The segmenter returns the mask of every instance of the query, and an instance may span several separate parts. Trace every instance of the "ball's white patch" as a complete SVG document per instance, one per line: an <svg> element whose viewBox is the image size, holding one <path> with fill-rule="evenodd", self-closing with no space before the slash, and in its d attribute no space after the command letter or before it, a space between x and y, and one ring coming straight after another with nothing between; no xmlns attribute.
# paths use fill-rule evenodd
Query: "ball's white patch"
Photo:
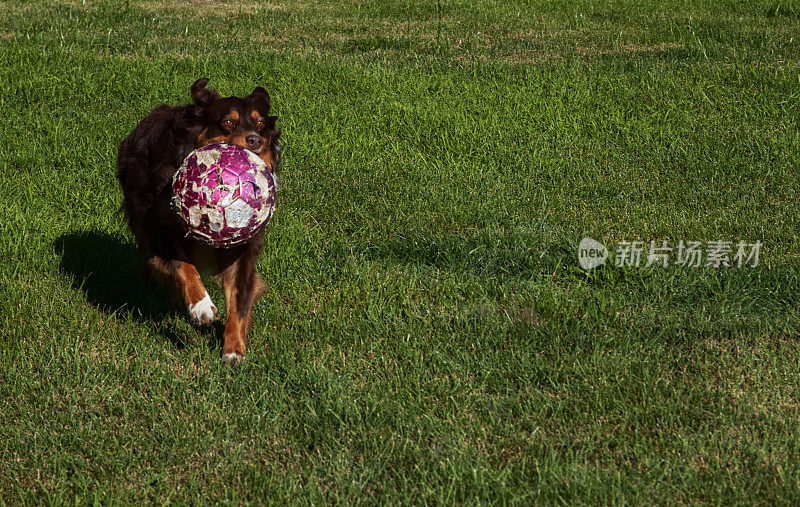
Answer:
<svg viewBox="0 0 800 507"><path fill-rule="evenodd" d="M212 149L196 153L197 161L198 165L202 164L210 169L213 165L217 163L221 155L221 151L218 149Z"/></svg>
<svg viewBox="0 0 800 507"><path fill-rule="evenodd" d="M238 228L246 227L249 223L254 214L254 209L248 205L244 200L238 199L225 209L225 216L229 227Z"/></svg>
<svg viewBox="0 0 800 507"><path fill-rule="evenodd" d="M255 165L258 170L262 170L266 168L266 163L255 153L249 150L245 150L248 158L251 164Z"/></svg>
<svg viewBox="0 0 800 507"><path fill-rule="evenodd" d="M245 357L235 352L233 353L223 354L222 359L225 363L230 364L237 364L242 362Z"/></svg>
<svg viewBox="0 0 800 507"><path fill-rule="evenodd" d="M209 207L205 209L206 211L209 222L209 227L212 231L217 232L221 231L224 227L224 217L222 212L215 208Z"/></svg>
<svg viewBox="0 0 800 507"><path fill-rule="evenodd" d="M263 198L265 198L268 196L267 191L269 190L268 183L269 185L268 179L267 181L268 176L265 171L256 171L254 177L255 175L255 184L257 188L258 186L258 191Z"/></svg>
<svg viewBox="0 0 800 507"><path fill-rule="evenodd" d="M219 189L222 193L224 191L228 193L222 197L217 204L219 206L224 208L230 205L234 198L234 195L236 188L228 185L219 185L215 190Z"/></svg>
<svg viewBox="0 0 800 507"><path fill-rule="evenodd" d="M190 315L193 321L198 324L207 324L212 322L215 320L217 313L217 309L211 300L210 295L206 292L204 296L200 301L193 305L190 305L189 309Z"/></svg>
<svg viewBox="0 0 800 507"><path fill-rule="evenodd" d="M192 227L197 227L201 223L202 213L202 207L198 205L194 205L188 209L188 214L189 222Z"/></svg>

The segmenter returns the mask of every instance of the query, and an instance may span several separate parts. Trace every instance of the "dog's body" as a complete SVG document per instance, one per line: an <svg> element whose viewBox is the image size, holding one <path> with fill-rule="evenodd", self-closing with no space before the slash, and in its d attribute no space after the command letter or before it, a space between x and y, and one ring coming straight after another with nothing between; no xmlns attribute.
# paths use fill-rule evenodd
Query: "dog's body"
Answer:
<svg viewBox="0 0 800 507"><path fill-rule="evenodd" d="M280 132L275 129L276 116L269 116L270 100L266 91L260 86L245 98L230 97L220 98L216 91L206 88L207 78L196 80L191 89L194 105L175 107L163 105L154 110L138 124L131 134L119 144L118 177L123 190L124 200L123 206L131 228L146 261L144 275L165 284L182 297L193 321L199 325L209 324L217 318L217 309L211 300L201 280L197 266L220 277L224 290L228 317L224 332L223 359L227 362L239 362L245 355L247 330L251 321L252 305L265 288L255 269L255 263L263 245L263 230L247 243L236 247L224 249L210 247L186 237L177 217L170 208L172 177L188 154L196 148L210 144L226 142L247 148L259 155L274 174L278 168L278 139Z"/></svg>

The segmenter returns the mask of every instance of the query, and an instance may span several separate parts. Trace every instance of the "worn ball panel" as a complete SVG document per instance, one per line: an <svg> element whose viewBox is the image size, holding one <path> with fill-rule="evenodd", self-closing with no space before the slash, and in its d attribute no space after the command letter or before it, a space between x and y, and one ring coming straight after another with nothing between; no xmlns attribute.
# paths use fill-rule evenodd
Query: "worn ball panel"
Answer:
<svg viewBox="0 0 800 507"><path fill-rule="evenodd" d="M172 207L184 224L187 235L207 244L223 248L237 245L251 239L271 218L275 205L275 188L270 172L263 160L254 153L236 145L212 144L191 152L173 177Z"/></svg>

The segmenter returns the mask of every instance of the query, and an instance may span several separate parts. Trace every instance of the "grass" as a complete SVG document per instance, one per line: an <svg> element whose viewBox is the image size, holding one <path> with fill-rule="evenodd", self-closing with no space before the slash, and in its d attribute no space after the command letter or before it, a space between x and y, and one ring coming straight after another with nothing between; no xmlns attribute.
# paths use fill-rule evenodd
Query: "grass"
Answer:
<svg viewBox="0 0 800 507"><path fill-rule="evenodd" d="M0 396L0 504L265 502L554 503L796 503L800 498L800 405L798 164L800 96L800 4L793 1L404 2L88 1L0 2ZM226 369L219 360L220 327L201 332L138 279L141 262L119 212L121 196L114 177L117 143L157 103L185 104L191 82L204 75L224 94L247 94L258 84L269 89L284 137L284 190L258 268L271 287L256 309L246 363ZM611 246L621 240L762 240L761 265L749 269L603 268L587 274L577 266L577 244L587 234Z"/></svg>

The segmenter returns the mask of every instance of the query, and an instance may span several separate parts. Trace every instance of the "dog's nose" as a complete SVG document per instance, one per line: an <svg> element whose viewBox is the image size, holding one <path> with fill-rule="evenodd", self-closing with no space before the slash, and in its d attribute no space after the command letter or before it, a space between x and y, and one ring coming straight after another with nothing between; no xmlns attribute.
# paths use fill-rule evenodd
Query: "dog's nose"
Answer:
<svg viewBox="0 0 800 507"><path fill-rule="evenodd" d="M263 141L261 137L257 135L248 135L246 138L247 147L250 149L256 149L260 148L263 143Z"/></svg>

